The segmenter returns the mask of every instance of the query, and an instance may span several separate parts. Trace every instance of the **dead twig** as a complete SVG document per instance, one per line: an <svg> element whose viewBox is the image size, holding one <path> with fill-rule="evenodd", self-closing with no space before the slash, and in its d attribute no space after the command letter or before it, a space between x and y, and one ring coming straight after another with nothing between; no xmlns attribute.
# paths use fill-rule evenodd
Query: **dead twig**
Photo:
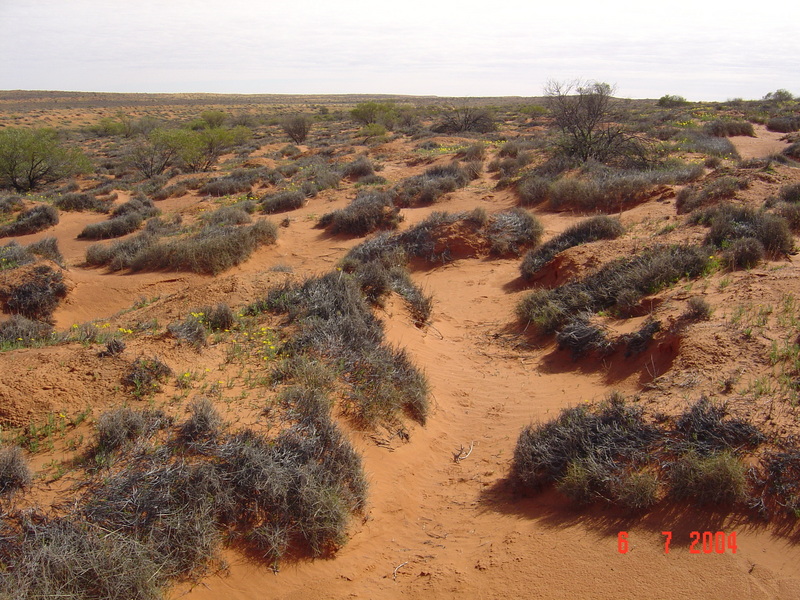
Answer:
<svg viewBox="0 0 800 600"><path fill-rule="evenodd" d="M458 451L454 453L454 462L459 463L469 457L473 450L474 446L474 441L471 441L469 449L465 453L463 443Z"/></svg>
<svg viewBox="0 0 800 600"><path fill-rule="evenodd" d="M406 561L399 565L394 568L393 576L393 580L396 581L396 578L398 570L407 564L408 564L408 561Z"/></svg>

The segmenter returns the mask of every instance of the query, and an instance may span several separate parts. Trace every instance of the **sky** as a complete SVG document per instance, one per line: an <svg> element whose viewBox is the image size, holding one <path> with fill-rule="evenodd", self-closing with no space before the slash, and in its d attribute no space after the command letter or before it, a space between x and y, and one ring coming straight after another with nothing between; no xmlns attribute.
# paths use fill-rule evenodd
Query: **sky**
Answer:
<svg viewBox="0 0 800 600"><path fill-rule="evenodd" d="M613 84L619 97L656 98L669 93L695 100L757 99L782 87L800 96L800 3L771 4L685 0L652 3L621 0L573 0L569 2L409 0L385 3L357 0L31 0L0 0L0 89L170 93L180 92L325 94L374 93L450 96L540 96L547 81L595 80Z"/></svg>

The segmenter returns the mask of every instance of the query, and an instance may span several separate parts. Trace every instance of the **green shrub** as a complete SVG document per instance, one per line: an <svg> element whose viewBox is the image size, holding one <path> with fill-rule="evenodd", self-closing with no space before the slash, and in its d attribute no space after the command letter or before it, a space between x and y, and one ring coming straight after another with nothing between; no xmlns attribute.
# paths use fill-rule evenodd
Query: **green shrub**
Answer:
<svg viewBox="0 0 800 600"><path fill-rule="evenodd" d="M586 219L572 226L536 249L528 251L521 264L520 269L523 279L529 280L558 254L569 248L586 243L606 239L615 239L624 233L624 228L618 219L607 216L598 216Z"/></svg>
<svg viewBox="0 0 800 600"><path fill-rule="evenodd" d="M107 266L112 272L130 268L136 256L141 252L157 243L158 236L147 232L143 232L126 240L115 242L109 245L93 244L86 249L86 265L91 266Z"/></svg>
<svg viewBox="0 0 800 600"><path fill-rule="evenodd" d="M91 166L87 158L80 150L62 145L55 130L47 129L7 128L0 130L0 187L9 187L19 192L24 192L35 189L44 184L51 183L63 178L91 171Z"/></svg>
<svg viewBox="0 0 800 600"><path fill-rule="evenodd" d="M740 158L736 150L734 145L728 139L710 135L702 131L685 130L682 135L677 141L678 149L682 151L698 153L725 158Z"/></svg>
<svg viewBox="0 0 800 600"><path fill-rule="evenodd" d="M231 205L229 206L222 206L215 210L201 215L202 220L206 226L219 227L231 226L248 224L252 222L251 217L245 209L238 205Z"/></svg>
<svg viewBox="0 0 800 600"><path fill-rule="evenodd" d="M663 96L659 99L657 103L659 107L669 108L673 108L683 106L689 103L687 101L684 97L677 95L670 95L668 94Z"/></svg>
<svg viewBox="0 0 800 600"><path fill-rule="evenodd" d="M731 504L744 500L747 496L747 487L746 468L742 461L728 450L706 456L702 456L695 453L689 453L680 458L670 469L670 494L678 499L689 499L701 504Z"/></svg>
<svg viewBox="0 0 800 600"><path fill-rule="evenodd" d="M58 210L50 205L41 204L20 213L13 222L0 227L0 237L4 236L25 235L39 232L59 223Z"/></svg>

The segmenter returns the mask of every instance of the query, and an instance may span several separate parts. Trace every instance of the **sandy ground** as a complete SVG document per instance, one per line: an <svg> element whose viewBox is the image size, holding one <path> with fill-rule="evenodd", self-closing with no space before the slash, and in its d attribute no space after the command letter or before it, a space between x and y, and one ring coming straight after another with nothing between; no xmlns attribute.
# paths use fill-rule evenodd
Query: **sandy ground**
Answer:
<svg viewBox="0 0 800 600"><path fill-rule="evenodd" d="M554 417L561 408L603 398L612 389L635 395L657 376L676 378L690 372L696 355L723 357L698 377L709 385L742 357L712 348L729 343L722 325L674 348L658 347L637 362L580 367L551 343L536 347L514 322L513 307L526 290L518 276L519 260L478 257L413 271L413 278L436 297L431 325L415 328L400 300L393 297L379 313L392 343L407 349L429 377L434 408L427 427L409 426L409 442L391 431L350 433L363 456L370 483L369 504L363 521L352 524L349 542L331 559L282 563L279 573L226 549L227 570L176 588L169 597L197 599L414 598L677 598L783 599L800 597L800 547L744 515L727 516L689 507L663 507L644 516L608 509L575 510L554 490L527 499L512 495L505 480L516 440L522 426ZM258 250L249 261L217 278L183 274L113 274L81 267L86 244L74 238L85 224L102 217L67 213L55 232L66 258L71 293L54 317L61 329L91 319L108 319L114 328L155 314L163 325L195 306L221 301L241 305L258 297L275 281L329 271L358 239L331 236L313 226L318 215L346 204L355 192L349 189L321 194L306 207L293 213L276 246ZM88 402L100 407L120 401L119 394L104 395L117 371L103 370L90 353L56 347L38 351L20 351L3 358L5 402L13 403L25 396L44 407L17 413L18 419L62 406L78 409ZM436 210L506 209L517 202L510 191L495 191L493 179L486 175L433 208L404 210L406 228ZM674 200L644 205L621 215L631 234L612 251L630 251L675 217ZM219 359L212 353L197 355L162 338L132 342L135 350L158 351L178 368L201 368ZM693 531L737 533L738 551L695 555L689 551ZM758 138L734 138L742 158L763 156L784 147L779 135L757 127ZM778 272L761 269L752 277L800 295L800 271L793 258ZM663 393L649 389L642 401L679 405L697 397L698 389L674 387ZM547 239L580 217L540 212ZM739 274L727 291L710 289L724 306L754 282ZM569 254L577 269L591 266L606 249L582 248ZM395 181L426 168L391 161L383 174ZM58 376L63 365L86 373L77 389L74 378ZM22 385L31 369L43 368L53 373ZM630 551L619 553L618 535L627 531ZM665 531L673 532L670 552L665 553ZM136 299L144 299L149 306L130 310ZM292 268L290 275L273 271L276 266ZM681 302L681 290L672 290L670 299ZM23 244L53 232L18 239ZM42 387L48 376L58 380Z"/></svg>

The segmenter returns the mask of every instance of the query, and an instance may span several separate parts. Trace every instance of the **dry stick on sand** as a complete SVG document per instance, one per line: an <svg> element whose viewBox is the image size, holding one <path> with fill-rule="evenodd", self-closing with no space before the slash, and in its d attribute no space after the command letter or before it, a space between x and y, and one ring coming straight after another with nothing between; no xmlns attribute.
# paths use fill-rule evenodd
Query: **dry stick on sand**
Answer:
<svg viewBox="0 0 800 600"><path fill-rule="evenodd" d="M394 568L393 576L393 580L396 581L396 579L397 573L399 569L409 563L406 561L399 565Z"/></svg>
<svg viewBox="0 0 800 600"><path fill-rule="evenodd" d="M458 463L465 459L469 457L473 450L474 446L474 441L471 441L469 449L465 454L463 443L458 451L454 453L454 462Z"/></svg>

